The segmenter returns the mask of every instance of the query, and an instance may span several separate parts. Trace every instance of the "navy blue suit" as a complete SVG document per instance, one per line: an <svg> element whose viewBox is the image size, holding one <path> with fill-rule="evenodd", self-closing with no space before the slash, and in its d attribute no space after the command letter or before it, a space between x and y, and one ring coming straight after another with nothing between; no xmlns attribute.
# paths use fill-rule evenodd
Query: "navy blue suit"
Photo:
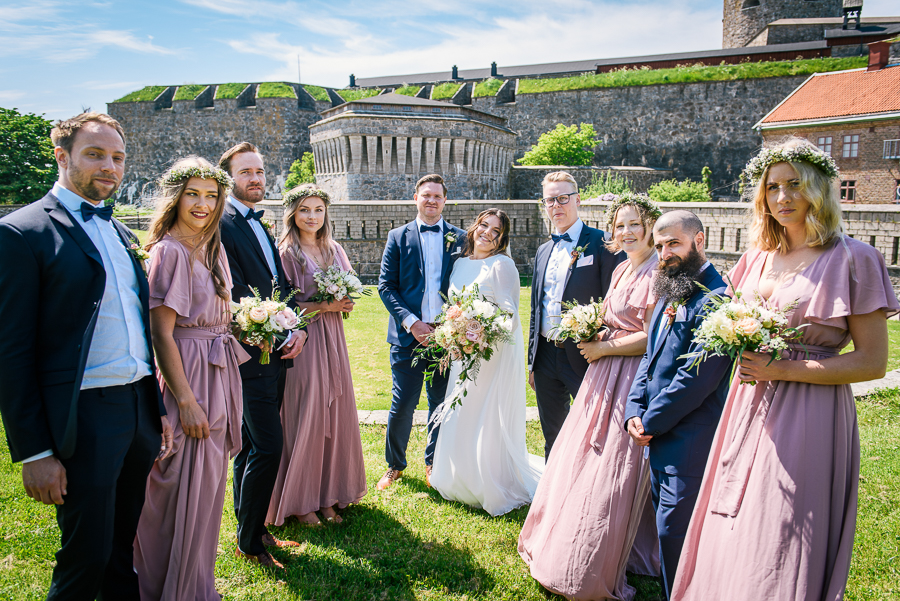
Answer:
<svg viewBox="0 0 900 601"><path fill-rule="evenodd" d="M382 260L378 288L379 294L390 315L387 340L391 345L390 355L392 374L392 403L388 419L386 437L386 460L390 468L401 470L406 469L406 450L411 430L413 413L420 397L424 373L429 364L423 360L412 365L418 343L401 325L410 314L422 318L421 308L425 290L424 259L416 220L389 231ZM443 221L442 237L451 232L456 236L455 242L448 244L442 240L443 251L440 292L447 294L453 264L459 256L466 237L466 232ZM442 375L436 371L432 382L425 387L429 406L429 418L436 407L445 399L448 372ZM425 460L427 465L431 465L436 439L436 434L426 448Z"/></svg>
<svg viewBox="0 0 900 601"><path fill-rule="evenodd" d="M540 246L536 254L534 266L531 299L531 319L528 350L528 364L534 375L536 397L545 444L545 458L548 457L557 436L569 412L570 398L576 396L588 367L588 363L572 340L567 340L561 349L546 340L540 333L543 307L542 303L547 266L555 243L551 240ZM605 232L589 227L585 223L575 247L585 247L583 258L593 257L588 265L572 265L567 272L562 301L567 302L576 301L582 304L605 297L607 293L615 267L626 258L625 252L612 254L605 247Z"/></svg>
<svg viewBox="0 0 900 601"><path fill-rule="evenodd" d="M661 320L669 319L663 312L667 304L663 299L657 304L651 322L646 352L639 366L628 399L624 416L624 428L632 417L640 417L646 434L653 436L649 446L649 457L651 469L651 493L657 518L663 575L667 596L671 590L684 539L699 490L710 449L728 392L731 361L728 357L711 356L698 367L688 370L691 359L678 359L683 355L699 350L699 346L693 343L693 331L702 322L708 308L709 296L701 290L688 299L671 326L661 326ZM698 281L716 294L724 294L727 285L711 264L700 273Z"/></svg>

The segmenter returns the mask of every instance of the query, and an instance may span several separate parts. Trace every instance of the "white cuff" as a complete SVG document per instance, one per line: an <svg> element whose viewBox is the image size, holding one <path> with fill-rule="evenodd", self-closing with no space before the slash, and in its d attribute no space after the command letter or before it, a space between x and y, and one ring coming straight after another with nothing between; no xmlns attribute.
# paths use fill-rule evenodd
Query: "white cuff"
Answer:
<svg viewBox="0 0 900 601"><path fill-rule="evenodd" d="M22 464L28 463L42 459L48 457L53 456L52 450L48 450L43 452L22 460Z"/></svg>
<svg viewBox="0 0 900 601"><path fill-rule="evenodd" d="M415 322L420 320L416 315L410 314L404 319L402 323L402 327L409 333L412 326Z"/></svg>
<svg viewBox="0 0 900 601"><path fill-rule="evenodd" d="M292 338L293 334L293 330L289 330L287 338L283 341L281 345L280 345L275 349L280 351Z"/></svg>

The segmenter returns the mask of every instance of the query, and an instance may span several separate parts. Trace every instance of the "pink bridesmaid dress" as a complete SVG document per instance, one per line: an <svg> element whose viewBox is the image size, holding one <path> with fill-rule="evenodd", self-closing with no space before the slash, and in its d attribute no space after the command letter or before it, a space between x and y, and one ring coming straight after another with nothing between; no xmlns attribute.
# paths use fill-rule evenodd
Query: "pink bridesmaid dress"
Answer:
<svg viewBox="0 0 900 601"><path fill-rule="evenodd" d="M241 447L242 388L238 366L250 358L230 333L231 317L227 301L217 296L209 270L199 261L191 261L190 250L167 234L151 251L149 279L151 309L165 305L177 313L174 337L190 387L208 420L210 436L207 440L187 437L181 427L177 401L158 372L169 421L174 431L174 447L172 456L155 463L148 478L145 501L134 546L134 564L139 576L142 601L174 600L220 601L215 586L214 572L228 471L228 463ZM219 258L229 296L232 284L225 251L221 248Z"/></svg>
<svg viewBox="0 0 900 601"><path fill-rule="evenodd" d="M819 385L786 381L761 382L754 386L739 384L735 375L709 457L704 478L685 541L672 594L672 599L705 601L711 599L747 600L836 601L842 599L849 573L855 531L860 460L859 434L854 399L850 385ZM881 311L889 315L900 311L881 253L868 245L848 237L837 241L802 272L774 291L768 303L778 309L799 298L799 306L790 313L791 326L803 326L802 345L792 345L790 359L823 359L837 355L851 341L847 317ZM750 249L729 273L735 288L752 297L757 289L768 253Z"/></svg>
<svg viewBox="0 0 900 601"><path fill-rule="evenodd" d="M303 515L336 505L342 508L363 498L367 492L365 470L358 419L342 316L337 312L320 313L307 328L308 337L303 349L287 372L281 415L284 435L282 458L266 521L271 524L282 525L287 517ZM305 271L291 252L281 251L282 261L290 285L299 290L295 298L304 302L318 292L313 277L315 272L320 270L312 258L307 256ZM335 263L345 271L350 269L349 261L342 247L334 242Z"/></svg>
<svg viewBox="0 0 900 601"><path fill-rule="evenodd" d="M622 425L627 397L642 356L638 356L605 356L591 363L550 456L519 538L518 552L530 567L531 575L547 589L572 599L632 599L636 591L626 583L625 569L648 575L659 575L658 541L649 490L649 463ZM616 267L605 307L606 339L616 339L642 330L647 306L655 302L651 291L658 261L654 253L621 288L614 289L630 264L627 260Z"/></svg>

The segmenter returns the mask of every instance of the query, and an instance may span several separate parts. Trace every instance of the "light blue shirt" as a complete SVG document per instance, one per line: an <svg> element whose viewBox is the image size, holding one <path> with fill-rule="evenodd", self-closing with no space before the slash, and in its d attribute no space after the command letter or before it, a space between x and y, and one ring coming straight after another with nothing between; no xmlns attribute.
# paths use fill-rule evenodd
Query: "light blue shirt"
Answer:
<svg viewBox="0 0 900 601"><path fill-rule="evenodd" d="M444 222L442 218L436 224L441 230L437 232L421 232L420 227L427 224L418 217L415 221L423 259L423 274L425 281L425 288L421 308L421 318L414 315L407 316L402 325L408 330L419 319L426 323L433 323L440 314L443 306L443 300L441 296L441 276L445 241L443 236Z"/></svg>
<svg viewBox="0 0 900 601"><path fill-rule="evenodd" d="M567 275L571 261L571 253L576 246L584 225L582 220L578 219L566 232L571 238L569 242L561 240L554 245L549 258L545 272L542 300L541 326L540 333L546 338L551 338L553 329L559 324L561 312L561 306Z"/></svg>
<svg viewBox="0 0 900 601"><path fill-rule="evenodd" d="M250 219L248 222L258 241L262 249L267 264L272 275L273 279L277 279L277 269L272 247L264 228L260 222L255 219ZM250 210L246 205L229 195L228 200L237 210L240 214L246 218Z"/></svg>
<svg viewBox="0 0 900 601"><path fill-rule="evenodd" d="M82 219L80 205L87 202L79 196L56 183L51 192L68 211L77 225L83 229L99 252L106 274L104 290L81 384L81 390L129 384L152 374L150 354L144 326L141 302L139 296L139 286L132 259L122 238L112 223L95 216L86 222Z"/></svg>

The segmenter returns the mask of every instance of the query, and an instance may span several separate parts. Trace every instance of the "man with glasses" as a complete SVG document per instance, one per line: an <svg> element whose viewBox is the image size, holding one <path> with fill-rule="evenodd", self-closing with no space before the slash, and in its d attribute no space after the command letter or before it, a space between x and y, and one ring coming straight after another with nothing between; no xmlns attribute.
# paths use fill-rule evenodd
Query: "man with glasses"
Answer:
<svg viewBox="0 0 900 601"><path fill-rule="evenodd" d="M568 413L571 400L577 393L589 365L571 339L559 345L553 341L553 331L559 322L563 302L585 303L605 297L616 265L625 258L624 252L614 256L605 247L605 232L584 225L578 214L580 203L577 184L571 174L561 171L548 174L542 182L542 202L554 232L549 240L537 250L534 266L531 301L531 322L528 351L529 383L535 391L545 444L545 458L549 457L554 442Z"/></svg>

